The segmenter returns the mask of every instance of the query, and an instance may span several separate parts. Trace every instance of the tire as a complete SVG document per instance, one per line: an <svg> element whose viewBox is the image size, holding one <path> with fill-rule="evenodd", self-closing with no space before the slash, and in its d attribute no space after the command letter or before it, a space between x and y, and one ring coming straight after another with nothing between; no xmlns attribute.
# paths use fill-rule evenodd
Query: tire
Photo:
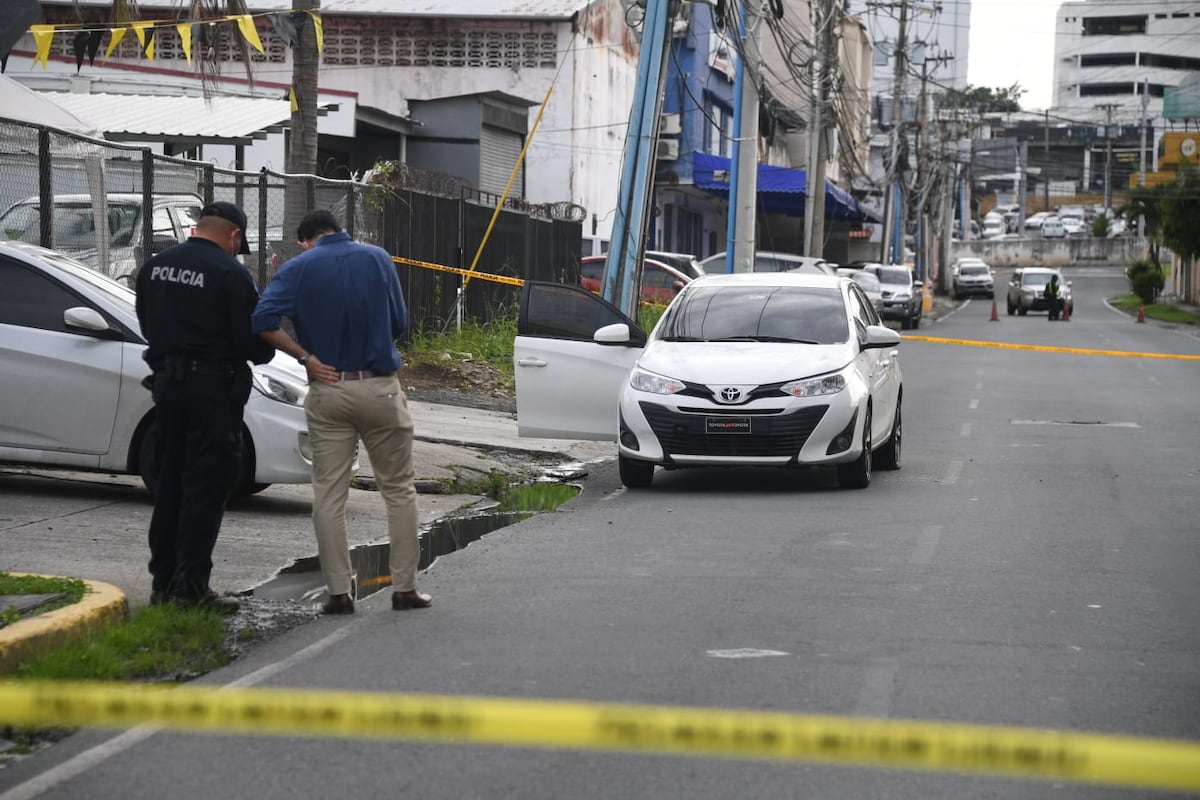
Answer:
<svg viewBox="0 0 1200 800"><path fill-rule="evenodd" d="M619 454L618 459L619 474L622 484L628 488L634 489L647 488L651 486L655 468L653 463L628 458Z"/></svg>
<svg viewBox="0 0 1200 800"><path fill-rule="evenodd" d="M901 330L909 330L911 326L911 321L908 317L901 320Z"/></svg>
<svg viewBox="0 0 1200 800"><path fill-rule="evenodd" d="M1014 306L1010 300L1006 300L1006 308L1008 316L1013 316L1016 310Z"/></svg>
<svg viewBox="0 0 1200 800"><path fill-rule="evenodd" d="M902 442L902 420L900 400L898 398L892 429L888 439L881 447L878 452L878 465L880 469L889 470L897 470L901 468Z"/></svg>
<svg viewBox="0 0 1200 800"><path fill-rule="evenodd" d="M1028 311L1023 305L1017 307L1018 314L1023 317L1027 315Z"/></svg>
<svg viewBox="0 0 1200 800"><path fill-rule="evenodd" d="M919 312L918 314L911 318L910 325L909 324L910 329L915 330L920 328L921 320L921 316Z"/></svg>
<svg viewBox="0 0 1200 800"><path fill-rule="evenodd" d="M868 487L872 476L872 436L871 432L872 418L870 406L868 405L864 420L862 439L862 452L857 460L851 463L838 466L838 479L841 487L846 488L863 489Z"/></svg>
<svg viewBox="0 0 1200 800"><path fill-rule="evenodd" d="M246 496L258 493L267 488L270 484L260 484L253 482L256 469L256 455L254 447L247 429L243 428L242 437L241 457L238 470L238 476L231 493L234 496Z"/></svg>

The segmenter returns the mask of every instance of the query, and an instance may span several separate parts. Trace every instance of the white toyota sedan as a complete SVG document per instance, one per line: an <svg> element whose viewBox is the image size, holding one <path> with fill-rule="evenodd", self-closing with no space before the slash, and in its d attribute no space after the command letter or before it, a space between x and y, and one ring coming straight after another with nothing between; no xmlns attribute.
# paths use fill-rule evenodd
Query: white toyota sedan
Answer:
<svg viewBox="0 0 1200 800"><path fill-rule="evenodd" d="M667 469L722 466L833 466L843 487L864 488L870 483L874 463L887 470L900 468L902 379L898 356L899 335L884 324L859 286L845 277L801 273L706 274L685 286L648 336L617 309L590 292L569 285L529 282L523 289L514 355L519 434L533 437L617 440L621 481L631 489L650 486L657 465Z"/></svg>
<svg viewBox="0 0 1200 800"><path fill-rule="evenodd" d="M149 488L154 483L154 406L150 392L140 384L150 371L142 356L146 346L134 310L134 293L112 279L54 251L19 242L0 242L0 372L0 463L140 475ZM259 491L273 483L310 483L311 457L303 405L307 392L306 374L292 359L278 355L270 364L253 366L252 390L244 413L243 458L236 491L243 494Z"/></svg>

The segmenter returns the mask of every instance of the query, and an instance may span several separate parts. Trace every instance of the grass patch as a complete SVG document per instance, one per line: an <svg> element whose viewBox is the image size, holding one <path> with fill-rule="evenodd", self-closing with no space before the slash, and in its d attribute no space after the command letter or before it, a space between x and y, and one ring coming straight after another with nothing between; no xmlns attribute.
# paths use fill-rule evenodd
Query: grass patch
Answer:
<svg viewBox="0 0 1200 800"><path fill-rule="evenodd" d="M79 602L87 590L86 584L80 579L51 576L39 576L35 575L21 576L0 572L0 595L23 595L62 594L66 596L55 602L38 607L37 613L44 613ZM21 620L24 616L15 609L8 609L0 613L0 628Z"/></svg>
<svg viewBox="0 0 1200 800"><path fill-rule="evenodd" d="M513 343L517 330L516 317L497 318L485 323L469 320L456 329L453 325L446 332L434 331L423 331L414 333L410 345L403 353L406 363L417 365L426 364L436 365L442 362L446 353L459 354L470 354L472 359L484 362L511 375L513 368L512 363Z"/></svg>
<svg viewBox="0 0 1200 800"><path fill-rule="evenodd" d="M550 511L578 495L579 491L577 487L560 483L535 483L518 487L504 494L499 500L499 511Z"/></svg>
<svg viewBox="0 0 1200 800"><path fill-rule="evenodd" d="M15 674L16 678L64 680L185 680L226 665L231 660L224 647L227 617L215 611L179 608L172 603L142 608L123 623L93 632L77 642L58 648L19 666Z"/></svg>
<svg viewBox="0 0 1200 800"><path fill-rule="evenodd" d="M1200 325L1200 314L1171 304L1145 304L1136 294L1130 293L1110 298L1110 303L1115 307L1134 316L1138 313L1139 307L1143 307L1146 318L1173 324Z"/></svg>

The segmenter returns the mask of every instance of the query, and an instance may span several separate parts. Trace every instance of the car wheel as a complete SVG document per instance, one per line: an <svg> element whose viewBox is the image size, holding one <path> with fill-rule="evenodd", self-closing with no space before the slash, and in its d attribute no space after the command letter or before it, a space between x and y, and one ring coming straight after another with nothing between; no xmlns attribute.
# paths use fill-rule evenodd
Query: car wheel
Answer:
<svg viewBox="0 0 1200 800"><path fill-rule="evenodd" d="M258 493L267 488L271 484L261 484L253 482L256 469L256 453L248 430L243 427L242 436L241 456L236 483L231 491L234 496L246 496Z"/></svg>
<svg viewBox="0 0 1200 800"><path fill-rule="evenodd" d="M1021 316L1027 316L1028 310L1023 305L1019 305L1017 309L1018 314Z"/></svg>
<svg viewBox="0 0 1200 800"><path fill-rule="evenodd" d="M899 470L901 465L902 431L901 404L898 400L891 432L888 439L879 450L879 468L887 470Z"/></svg>
<svg viewBox="0 0 1200 800"><path fill-rule="evenodd" d="M909 330L911 325L910 318L904 318L900 320L902 330Z"/></svg>
<svg viewBox="0 0 1200 800"><path fill-rule="evenodd" d="M619 474L622 484L629 488L648 488L652 483L655 466L653 463L628 458L619 454L618 459Z"/></svg>
<svg viewBox="0 0 1200 800"><path fill-rule="evenodd" d="M844 488L866 488L870 483L872 472L872 437L871 433L872 421L871 409L868 405L864 420L862 439L862 452L857 460L851 463L838 466L838 474L839 484Z"/></svg>
<svg viewBox="0 0 1200 800"><path fill-rule="evenodd" d="M1015 308L1011 301L1007 299L1006 304L1007 315L1012 316L1015 314Z"/></svg>
<svg viewBox="0 0 1200 800"><path fill-rule="evenodd" d="M909 328L915 330L920 328L921 320L921 315L919 312L914 316L912 317Z"/></svg>

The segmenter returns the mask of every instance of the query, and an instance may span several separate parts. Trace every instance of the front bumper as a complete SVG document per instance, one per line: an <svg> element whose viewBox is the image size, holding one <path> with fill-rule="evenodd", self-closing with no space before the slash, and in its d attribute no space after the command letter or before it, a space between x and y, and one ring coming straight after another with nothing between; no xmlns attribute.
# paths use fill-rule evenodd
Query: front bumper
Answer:
<svg viewBox="0 0 1200 800"><path fill-rule="evenodd" d="M271 399L252 389L243 418L255 452L255 482L262 484L285 483L311 483L311 449L309 445L305 412L303 408Z"/></svg>
<svg viewBox="0 0 1200 800"><path fill-rule="evenodd" d="M954 293L960 296L985 296L990 297L994 296L994 283L963 283L954 285Z"/></svg>
<svg viewBox="0 0 1200 800"><path fill-rule="evenodd" d="M757 400L742 406L721 406L695 397L665 396L630 390L621 395L620 410L619 451L625 457L671 467L702 466L780 466L834 465L853 461L860 455L862 438L860 428L864 415L857 412L859 403L865 405L865 390L848 387L837 394L801 399L783 397ZM845 441L844 447L833 443L841 436Z"/></svg>

